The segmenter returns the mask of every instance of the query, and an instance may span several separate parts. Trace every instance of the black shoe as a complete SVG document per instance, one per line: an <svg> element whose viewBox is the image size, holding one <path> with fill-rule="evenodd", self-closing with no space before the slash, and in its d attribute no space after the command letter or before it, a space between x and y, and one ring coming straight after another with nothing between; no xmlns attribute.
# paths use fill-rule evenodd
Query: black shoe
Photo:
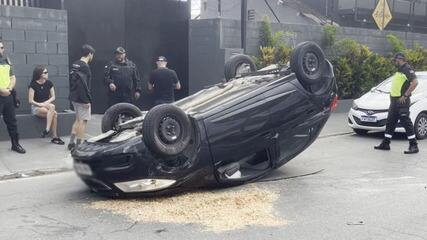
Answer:
<svg viewBox="0 0 427 240"><path fill-rule="evenodd" d="M419 152L419 150L417 144L410 144L409 149L406 151L404 151L404 154L414 154Z"/></svg>
<svg viewBox="0 0 427 240"><path fill-rule="evenodd" d="M74 143L69 143L67 147L68 150L71 151L75 148L76 144Z"/></svg>
<svg viewBox="0 0 427 240"><path fill-rule="evenodd" d="M58 137L54 138L51 140L51 144L52 143L59 145L63 145L66 144L62 141L63 140Z"/></svg>
<svg viewBox="0 0 427 240"><path fill-rule="evenodd" d="M11 148L11 150L21 154L25 154L26 152L26 150L18 143L14 143Z"/></svg>
<svg viewBox="0 0 427 240"><path fill-rule="evenodd" d="M42 138L45 138L49 133L49 131L43 130L42 134L41 135Z"/></svg>
<svg viewBox="0 0 427 240"><path fill-rule="evenodd" d="M379 145L378 146L374 146L374 149L379 150L390 150L390 146L389 143L388 143L384 141Z"/></svg>

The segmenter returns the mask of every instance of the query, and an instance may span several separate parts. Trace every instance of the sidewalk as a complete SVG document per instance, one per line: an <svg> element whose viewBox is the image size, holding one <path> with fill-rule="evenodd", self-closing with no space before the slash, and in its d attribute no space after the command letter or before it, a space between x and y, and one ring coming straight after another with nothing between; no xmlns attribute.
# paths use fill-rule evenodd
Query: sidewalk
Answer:
<svg viewBox="0 0 427 240"><path fill-rule="evenodd" d="M66 147L66 145L62 146L55 145L50 143L50 138L43 139L40 138L36 139L24 139L20 141L23 146L28 152L25 154L18 154L10 150L10 141L0 141L0 180L33 176L41 175L56 172L68 171L72 169L72 159L70 154ZM324 137L328 136L349 133L353 131L346 125L347 113L334 113L328 121L319 137ZM93 119L89 122L87 132L91 136L95 136L101 133L101 125L102 115L93 115ZM70 137L63 137L63 139L67 145Z"/></svg>
<svg viewBox="0 0 427 240"><path fill-rule="evenodd" d="M23 177L47 174L48 173L66 171L72 169L72 159L70 153L66 147L69 141L69 136L65 137L61 137L66 144L63 146L57 145L50 143L51 138L24 139L20 140L21 145L26 149L27 153L25 154L20 154L10 151L10 141L0 141L0 180ZM89 123L87 129L87 137L95 136L101 133L101 125L102 115L92 115L92 119Z"/></svg>

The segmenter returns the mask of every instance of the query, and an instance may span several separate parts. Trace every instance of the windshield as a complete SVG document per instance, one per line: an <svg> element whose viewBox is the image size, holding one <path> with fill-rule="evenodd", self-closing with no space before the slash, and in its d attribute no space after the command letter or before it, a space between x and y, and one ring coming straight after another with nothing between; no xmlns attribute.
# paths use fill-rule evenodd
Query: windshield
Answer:
<svg viewBox="0 0 427 240"><path fill-rule="evenodd" d="M373 90L385 93L390 93L392 83L391 78L393 77L389 77L374 88ZM418 85L414 92L418 92L422 90L425 91L427 87L427 75L425 74L419 75L421 74L417 74L418 84Z"/></svg>

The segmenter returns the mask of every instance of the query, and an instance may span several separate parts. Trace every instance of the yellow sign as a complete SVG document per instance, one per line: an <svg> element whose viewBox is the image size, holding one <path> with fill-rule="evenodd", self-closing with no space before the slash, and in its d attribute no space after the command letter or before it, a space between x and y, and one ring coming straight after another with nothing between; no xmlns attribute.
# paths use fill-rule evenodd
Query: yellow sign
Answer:
<svg viewBox="0 0 427 240"><path fill-rule="evenodd" d="M390 21L391 21L392 17L391 13L387 0L379 0L379 1L372 15L378 27L381 31L385 28Z"/></svg>

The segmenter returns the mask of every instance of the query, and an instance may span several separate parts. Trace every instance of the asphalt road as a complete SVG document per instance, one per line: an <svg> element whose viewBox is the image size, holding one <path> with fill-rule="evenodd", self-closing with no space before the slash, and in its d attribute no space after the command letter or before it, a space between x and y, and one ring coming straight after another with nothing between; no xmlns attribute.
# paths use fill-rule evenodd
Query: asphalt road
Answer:
<svg viewBox="0 0 427 240"><path fill-rule="evenodd" d="M380 137L376 135L361 137L349 134L336 136L319 138L312 146L296 158L267 178L288 177L324 170L318 174L290 179L242 186L231 190L250 188L254 186L266 189L272 189L279 194L279 198L274 202L273 209L275 215L287 221L286 225L271 227L252 225L242 229L223 232L206 231L203 227L197 224L179 224L152 222L148 223L136 222L122 215L115 215L110 212L88 208L89 204L103 199L88 191L85 185L71 172L45 176L4 181L0 181L0 239L92 239L231 239L352 239L427 239L427 140L420 142L421 152L417 155L407 156L401 152L408 146L404 139L394 139L391 152L374 151L372 146L380 142Z"/></svg>

